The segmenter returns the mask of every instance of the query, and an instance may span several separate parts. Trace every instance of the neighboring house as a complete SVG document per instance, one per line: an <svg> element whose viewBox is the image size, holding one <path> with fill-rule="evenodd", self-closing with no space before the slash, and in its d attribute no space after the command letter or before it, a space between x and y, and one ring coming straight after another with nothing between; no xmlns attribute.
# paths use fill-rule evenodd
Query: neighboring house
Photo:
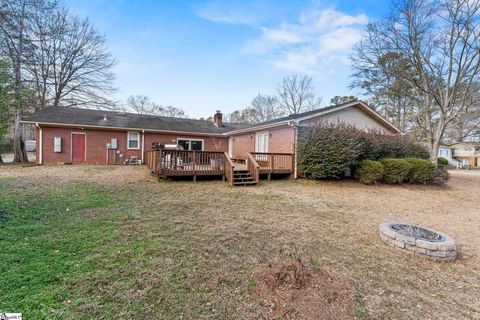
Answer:
<svg viewBox="0 0 480 320"><path fill-rule="evenodd" d="M474 167L480 166L480 143L468 142L463 142L459 143L454 143L447 146L452 150L452 155L453 159L460 161L464 165L468 165Z"/></svg>
<svg viewBox="0 0 480 320"><path fill-rule="evenodd" d="M454 159L453 156L453 149L447 146L442 145L440 147L439 146L438 157L441 157L447 160L450 165L456 166L460 164L460 162Z"/></svg>
<svg viewBox="0 0 480 320"><path fill-rule="evenodd" d="M198 120L85 109L56 107L47 107L22 122L36 125L37 155L37 163L42 164L71 163L120 164L127 160L136 159L143 163L147 161L147 151L155 144L167 144L181 145L184 150L202 152L215 152L220 154L226 153L230 159L247 159L253 152L261 166L274 165L264 153L290 155L290 160L282 159L283 173L293 173L296 169L294 153L298 126L318 121L333 122L342 122L362 128L379 130L389 134L401 133L397 128L362 101L356 101L289 116L271 121L253 125L226 123L222 121L222 114L217 110L213 122ZM186 160L179 165L177 160L175 168L187 169ZM195 176L200 167L193 162L193 168L189 167Z"/></svg>

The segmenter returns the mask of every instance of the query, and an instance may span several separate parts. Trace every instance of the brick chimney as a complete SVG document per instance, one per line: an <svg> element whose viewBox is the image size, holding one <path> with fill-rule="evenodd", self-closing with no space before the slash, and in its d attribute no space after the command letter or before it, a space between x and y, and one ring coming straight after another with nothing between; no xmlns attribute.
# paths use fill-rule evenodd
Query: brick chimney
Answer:
<svg viewBox="0 0 480 320"><path fill-rule="evenodd" d="M223 127L222 116L222 114L220 110L217 110L213 118L213 120L214 124L218 127Z"/></svg>

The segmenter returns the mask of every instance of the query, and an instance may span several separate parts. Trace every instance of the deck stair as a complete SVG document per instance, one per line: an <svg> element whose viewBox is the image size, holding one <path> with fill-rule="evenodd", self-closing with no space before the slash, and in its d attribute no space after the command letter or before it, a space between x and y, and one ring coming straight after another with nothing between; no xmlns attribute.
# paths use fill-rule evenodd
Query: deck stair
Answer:
<svg viewBox="0 0 480 320"><path fill-rule="evenodd" d="M247 170L234 170L234 174L233 185L240 186L253 185L257 183L254 176Z"/></svg>

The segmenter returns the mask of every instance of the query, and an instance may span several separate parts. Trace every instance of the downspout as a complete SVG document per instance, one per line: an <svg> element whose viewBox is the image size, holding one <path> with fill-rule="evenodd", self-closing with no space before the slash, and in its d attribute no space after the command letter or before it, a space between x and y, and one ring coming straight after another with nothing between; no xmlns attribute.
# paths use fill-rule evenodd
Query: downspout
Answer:
<svg viewBox="0 0 480 320"><path fill-rule="evenodd" d="M141 163L144 164L144 151L145 135L145 130L142 130L142 140L141 155Z"/></svg>
<svg viewBox="0 0 480 320"><path fill-rule="evenodd" d="M295 124L294 126L294 135L295 133L294 142L294 179L297 179L298 175L297 163L297 150L298 132L298 128Z"/></svg>
<svg viewBox="0 0 480 320"><path fill-rule="evenodd" d="M36 126L38 130L39 134L39 141L37 142L38 150L37 149L38 155L38 164L43 164L43 135L42 128L38 125L40 124L36 123Z"/></svg>
<svg viewBox="0 0 480 320"><path fill-rule="evenodd" d="M289 126L293 127L294 131L294 144L293 148L294 154L294 179L296 179L298 178L297 159L297 150L298 132L298 123L295 121L289 121L288 124Z"/></svg>

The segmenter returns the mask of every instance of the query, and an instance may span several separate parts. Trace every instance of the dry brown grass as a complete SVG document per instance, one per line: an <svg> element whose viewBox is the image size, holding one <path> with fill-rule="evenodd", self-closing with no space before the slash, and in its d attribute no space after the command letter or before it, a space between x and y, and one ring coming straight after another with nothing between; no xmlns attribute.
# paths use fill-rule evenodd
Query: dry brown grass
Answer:
<svg viewBox="0 0 480 320"><path fill-rule="evenodd" d="M84 183L100 184L113 193L120 194L125 200L119 208L130 212L130 217L119 223L120 235L141 252L128 266L119 265L103 274L107 283L105 293L121 306L123 302L138 299L144 304L145 314L167 318L259 318L263 310L251 293L253 284L249 282L253 270L276 256L294 254L310 261L313 266L332 268L355 282L360 310L363 302L366 308L357 315L379 319L439 319L480 318L480 173L454 173L445 187L417 186L364 186L355 182L275 181L248 188L231 188L219 181L199 182L156 182L143 167L48 166L25 168L11 166L0 168L0 178L11 187L36 188L44 183L53 188L63 184ZM437 263L392 250L379 239L377 229L380 222L394 220L420 224L443 232L454 237L460 244L460 259L454 263ZM80 292L93 290L88 280L77 288ZM146 250L151 242L161 246L161 251ZM134 283L133 287L124 288L122 284L126 279ZM85 310L101 310L102 306L87 306ZM122 277L113 277L112 273L120 273Z"/></svg>

